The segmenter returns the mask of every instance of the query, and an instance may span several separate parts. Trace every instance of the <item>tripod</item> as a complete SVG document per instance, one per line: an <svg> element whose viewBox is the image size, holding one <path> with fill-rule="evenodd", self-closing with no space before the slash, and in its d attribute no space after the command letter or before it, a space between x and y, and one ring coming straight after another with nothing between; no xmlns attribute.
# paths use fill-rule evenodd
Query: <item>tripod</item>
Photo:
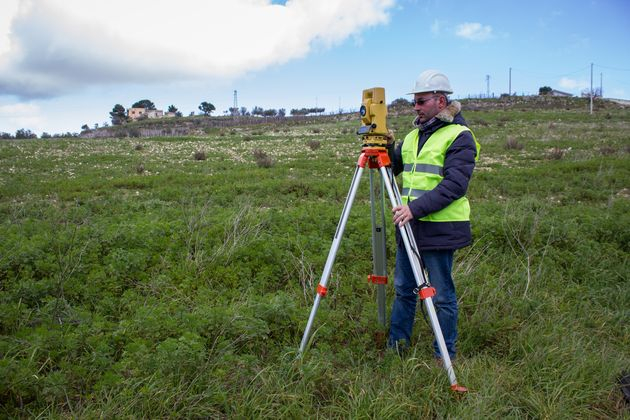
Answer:
<svg viewBox="0 0 630 420"><path fill-rule="evenodd" d="M378 169L381 177L381 185L386 188L392 207L401 205L402 201L398 187L393 177L390 158L385 147L379 143L365 145L359 157L351 184L324 268L317 290L314 303L304 332L299 351L301 355L306 348L316 313L322 298L326 296L328 290L327 285L352 206L359 186L362 175L366 166L370 168L372 226L373 230L373 249L374 273L367 278L377 285L377 299L379 323L385 325L385 295L384 286L387 280L386 274L385 251L384 207L383 200L384 191L381 186L381 227L376 224L377 205L375 197L375 186L373 176L373 170ZM410 261L417 287L416 291L424 304L430 320L431 326L441 354L444 368L447 372L452 390L456 392L467 392L466 388L458 384L455 374L436 313L432 298L436 293L435 289L429 284L410 225L406 223L400 230L401 236Z"/></svg>

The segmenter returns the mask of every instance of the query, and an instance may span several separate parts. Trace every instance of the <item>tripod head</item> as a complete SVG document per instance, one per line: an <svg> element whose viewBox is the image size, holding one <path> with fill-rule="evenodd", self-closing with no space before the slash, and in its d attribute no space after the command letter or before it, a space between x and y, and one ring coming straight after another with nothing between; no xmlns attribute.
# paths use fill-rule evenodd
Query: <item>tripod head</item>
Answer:
<svg viewBox="0 0 630 420"><path fill-rule="evenodd" d="M357 130L357 134L361 136L363 142L365 147L377 147L384 148L387 144L388 129L386 125L387 107L385 100L385 92L384 88L378 87L363 90L362 99L362 104L360 108L361 123L361 127Z"/></svg>

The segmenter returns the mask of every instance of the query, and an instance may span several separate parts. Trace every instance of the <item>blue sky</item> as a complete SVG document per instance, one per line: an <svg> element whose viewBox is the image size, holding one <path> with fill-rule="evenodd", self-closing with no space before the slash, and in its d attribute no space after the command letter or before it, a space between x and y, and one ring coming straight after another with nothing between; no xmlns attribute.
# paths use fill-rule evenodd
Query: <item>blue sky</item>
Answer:
<svg viewBox="0 0 630 420"><path fill-rule="evenodd" d="M175 3L165 0L90 0L3 0L0 9L0 131L12 133L22 127L38 133L79 132L82 125L109 122L109 113L116 103L128 107L140 99L150 99L162 110L173 104L187 116L204 100L215 104L219 116L233 104L233 90L238 90L238 107L293 108L320 106L329 111L357 109L363 88L384 86L388 100L406 96L419 73L428 68L440 69L450 77L455 99L488 92L495 95L508 92L510 68L513 94L535 94L541 85L576 94L589 87L593 62L593 85L597 89L602 81L604 97L630 99L630 2L624 0L548 1L374 0L180 0Z"/></svg>

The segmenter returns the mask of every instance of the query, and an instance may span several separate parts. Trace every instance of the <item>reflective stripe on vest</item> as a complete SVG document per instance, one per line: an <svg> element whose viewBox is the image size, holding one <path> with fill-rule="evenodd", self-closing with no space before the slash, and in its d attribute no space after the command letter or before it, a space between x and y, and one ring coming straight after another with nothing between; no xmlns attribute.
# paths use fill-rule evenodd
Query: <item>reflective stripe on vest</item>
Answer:
<svg viewBox="0 0 630 420"><path fill-rule="evenodd" d="M477 160L480 151L480 147L473 133L467 127L457 124L450 124L439 129L428 138L418 154L418 148L419 134L418 129L414 130L407 135L402 145L402 156L404 168L402 176L403 181L402 196L403 204L407 204L427 192L435 188L443 179L443 168L446 152L453 142L462 132L467 131L471 132L477 149ZM439 222L454 221L468 221L470 213L469 203L466 197L461 197L450 204L445 208L419 219L425 221Z"/></svg>
<svg viewBox="0 0 630 420"><path fill-rule="evenodd" d="M436 165L416 163L414 168L414 164L404 164L404 171L410 172L415 170L417 172L424 172L436 174L443 176L443 170L442 166Z"/></svg>

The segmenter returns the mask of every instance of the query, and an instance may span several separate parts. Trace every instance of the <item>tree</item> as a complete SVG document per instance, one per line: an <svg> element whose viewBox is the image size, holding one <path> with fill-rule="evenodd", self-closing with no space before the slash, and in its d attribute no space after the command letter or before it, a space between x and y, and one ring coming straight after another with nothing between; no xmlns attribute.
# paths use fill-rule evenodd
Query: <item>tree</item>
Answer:
<svg viewBox="0 0 630 420"><path fill-rule="evenodd" d="M209 116L216 109L214 105L206 101L205 101L201 103L198 108L202 111L204 115Z"/></svg>
<svg viewBox="0 0 630 420"><path fill-rule="evenodd" d="M121 125L127 122L128 120L128 116L127 118L125 107L120 104L116 104L113 108L111 112L109 113L111 119L112 125Z"/></svg>
<svg viewBox="0 0 630 420"><path fill-rule="evenodd" d="M581 97L587 98L591 98L591 93L593 98L601 98L602 96L602 92L600 88L595 88L591 91L591 89L587 88L583 89L581 93Z"/></svg>
<svg viewBox="0 0 630 420"><path fill-rule="evenodd" d="M551 87L547 86L544 86L539 88L539 95L547 95L551 93L552 91Z"/></svg>
<svg viewBox="0 0 630 420"><path fill-rule="evenodd" d="M37 138L36 134L31 132L31 130L21 128L23 129L17 129L15 136L16 139L30 139Z"/></svg>
<svg viewBox="0 0 630 420"><path fill-rule="evenodd" d="M286 109L282 108L278 110L278 116L281 117L285 117L286 113Z"/></svg>
<svg viewBox="0 0 630 420"><path fill-rule="evenodd" d="M176 117L181 117L183 116L182 112L179 111L178 108L173 105L170 105L168 108L168 112L170 113L174 113Z"/></svg>
<svg viewBox="0 0 630 420"><path fill-rule="evenodd" d="M396 99L390 103L390 107L395 108L408 108L412 106L412 102L409 100L405 98L398 98Z"/></svg>
<svg viewBox="0 0 630 420"><path fill-rule="evenodd" d="M147 99L143 99L139 101L138 101L132 105L132 108L143 108L149 110L156 110L156 108L155 104L151 101Z"/></svg>
<svg viewBox="0 0 630 420"><path fill-rule="evenodd" d="M236 116L240 115L239 112L239 108L235 107L230 107L229 110L230 115L232 116Z"/></svg>
<svg viewBox="0 0 630 420"><path fill-rule="evenodd" d="M245 115L249 115L249 114L246 107L241 107L240 110L240 115L247 116Z"/></svg>
<svg viewBox="0 0 630 420"><path fill-rule="evenodd" d="M86 124L82 125L81 129L84 131L89 131L90 129L88 125L89 124Z"/></svg>
<svg viewBox="0 0 630 420"><path fill-rule="evenodd" d="M315 107L313 108L312 108L291 109L290 114L296 116L294 115L301 116L317 113L318 114L325 112L325 108L321 108Z"/></svg>

